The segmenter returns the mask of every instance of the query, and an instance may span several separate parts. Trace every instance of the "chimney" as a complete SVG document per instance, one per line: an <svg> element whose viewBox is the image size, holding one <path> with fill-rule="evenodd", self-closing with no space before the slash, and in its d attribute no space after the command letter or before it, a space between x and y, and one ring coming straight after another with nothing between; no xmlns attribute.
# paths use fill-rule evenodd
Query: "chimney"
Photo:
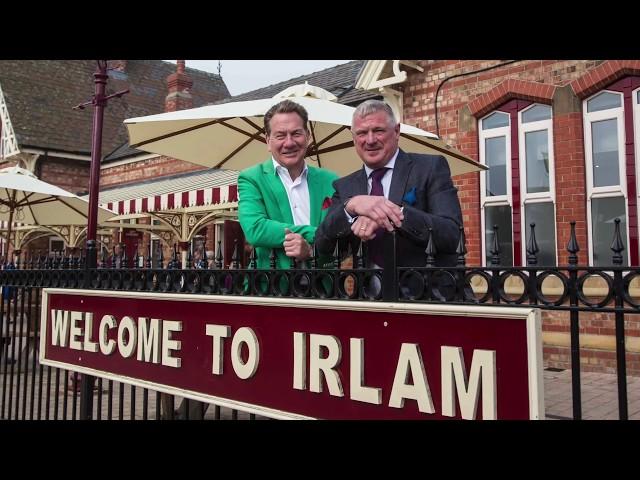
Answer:
<svg viewBox="0 0 640 480"><path fill-rule="evenodd" d="M169 112L174 111L191 108L193 107L193 100L190 92L193 82L189 76L185 72L185 60L177 60L177 71L167 77L168 94L165 100L165 111Z"/></svg>
<svg viewBox="0 0 640 480"><path fill-rule="evenodd" d="M113 60L109 61L109 68L121 72L126 72L127 60Z"/></svg>

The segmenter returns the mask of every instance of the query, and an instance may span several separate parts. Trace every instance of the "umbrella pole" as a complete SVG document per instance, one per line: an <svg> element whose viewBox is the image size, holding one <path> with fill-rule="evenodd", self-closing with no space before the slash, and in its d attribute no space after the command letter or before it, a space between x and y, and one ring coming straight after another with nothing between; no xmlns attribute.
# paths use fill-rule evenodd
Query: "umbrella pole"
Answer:
<svg viewBox="0 0 640 480"><path fill-rule="evenodd" d="M14 263L9 260L9 246L12 245L15 247L15 243L11 243L11 234L13 223L13 210L15 209L16 201L16 197L18 193L15 189L13 192L13 198L9 200L9 223L7 227L7 263ZM13 256L13 250L10 255Z"/></svg>
<svg viewBox="0 0 640 480"><path fill-rule="evenodd" d="M14 210L13 206L15 203L15 199L16 193L14 190L14 199L10 202L9 215L7 235L7 244L6 242L7 250L7 263L10 264L14 262L9 261L9 249L12 244L11 239L12 230L12 226ZM12 254L13 256L13 251Z"/></svg>

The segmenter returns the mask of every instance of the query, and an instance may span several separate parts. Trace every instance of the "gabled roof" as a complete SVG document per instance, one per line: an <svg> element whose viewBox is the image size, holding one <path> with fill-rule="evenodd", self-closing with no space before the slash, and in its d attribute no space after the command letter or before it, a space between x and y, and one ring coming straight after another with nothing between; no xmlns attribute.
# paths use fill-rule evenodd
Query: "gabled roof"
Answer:
<svg viewBox="0 0 640 480"><path fill-rule="evenodd" d="M314 86L320 87L332 93L338 97L339 103L346 104L357 104L367 99L379 96L374 93L369 91L357 90L355 88L356 81L360 71L366 61L364 60L356 60L332 67L306 75L298 77L265 87L219 101L214 103L223 103L270 98L291 86L307 83Z"/></svg>
<svg viewBox="0 0 640 480"><path fill-rule="evenodd" d="M72 108L91 99L94 93L94 74L96 70L96 62L92 60L0 60L0 82L8 108L11 121L20 148L32 148L90 155L93 110L90 106L80 111ZM125 118L161 113L165 111L165 99L168 93L166 78L176 71L176 65L159 60L128 60L124 71L110 70L107 85L107 95L128 88L130 92L122 97L110 100L105 110L102 151L104 155L129 140L123 122ZM219 75L187 68L186 72L193 81L192 93L194 108L228 97L228 89Z"/></svg>

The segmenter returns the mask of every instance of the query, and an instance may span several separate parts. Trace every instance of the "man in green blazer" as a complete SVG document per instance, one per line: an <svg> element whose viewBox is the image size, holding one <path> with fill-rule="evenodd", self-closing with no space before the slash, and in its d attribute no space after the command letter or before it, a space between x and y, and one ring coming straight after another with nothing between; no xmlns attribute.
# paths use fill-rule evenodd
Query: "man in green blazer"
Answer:
<svg viewBox="0 0 640 480"><path fill-rule="evenodd" d="M301 105L289 100L285 100L271 107L264 117L266 141L271 158L240 173L238 179L239 205L239 220L247 241L256 248L257 268L268 269L271 249L276 249L277 258L276 267L280 269L290 269L292 257L301 262L311 257L317 227L325 217L334 191L332 184L338 177L334 172L310 166L304 160L311 136L308 127L308 113Z"/></svg>

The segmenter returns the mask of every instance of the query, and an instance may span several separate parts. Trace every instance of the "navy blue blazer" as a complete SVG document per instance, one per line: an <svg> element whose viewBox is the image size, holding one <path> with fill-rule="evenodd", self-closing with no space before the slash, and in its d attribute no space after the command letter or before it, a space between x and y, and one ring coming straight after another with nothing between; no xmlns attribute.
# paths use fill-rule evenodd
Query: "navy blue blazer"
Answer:
<svg viewBox="0 0 640 480"><path fill-rule="evenodd" d="M407 153L400 150L395 163L388 199L404 208L404 219L398 231L397 242L397 260L399 266L413 267L422 267L426 265L426 255L425 250L428 240L428 228L432 228L436 250L436 266L455 266L457 261L456 250L459 239L459 227L463 225L461 209L456 189L453 184L448 164L444 156ZM333 182L335 190L328 214L316 231L315 245L321 254L331 254L334 250L336 241L343 238L349 242L358 239L353 234L343 208L344 203L353 196L368 194L368 180L364 168ZM416 200L411 204L403 200L413 188Z"/></svg>

